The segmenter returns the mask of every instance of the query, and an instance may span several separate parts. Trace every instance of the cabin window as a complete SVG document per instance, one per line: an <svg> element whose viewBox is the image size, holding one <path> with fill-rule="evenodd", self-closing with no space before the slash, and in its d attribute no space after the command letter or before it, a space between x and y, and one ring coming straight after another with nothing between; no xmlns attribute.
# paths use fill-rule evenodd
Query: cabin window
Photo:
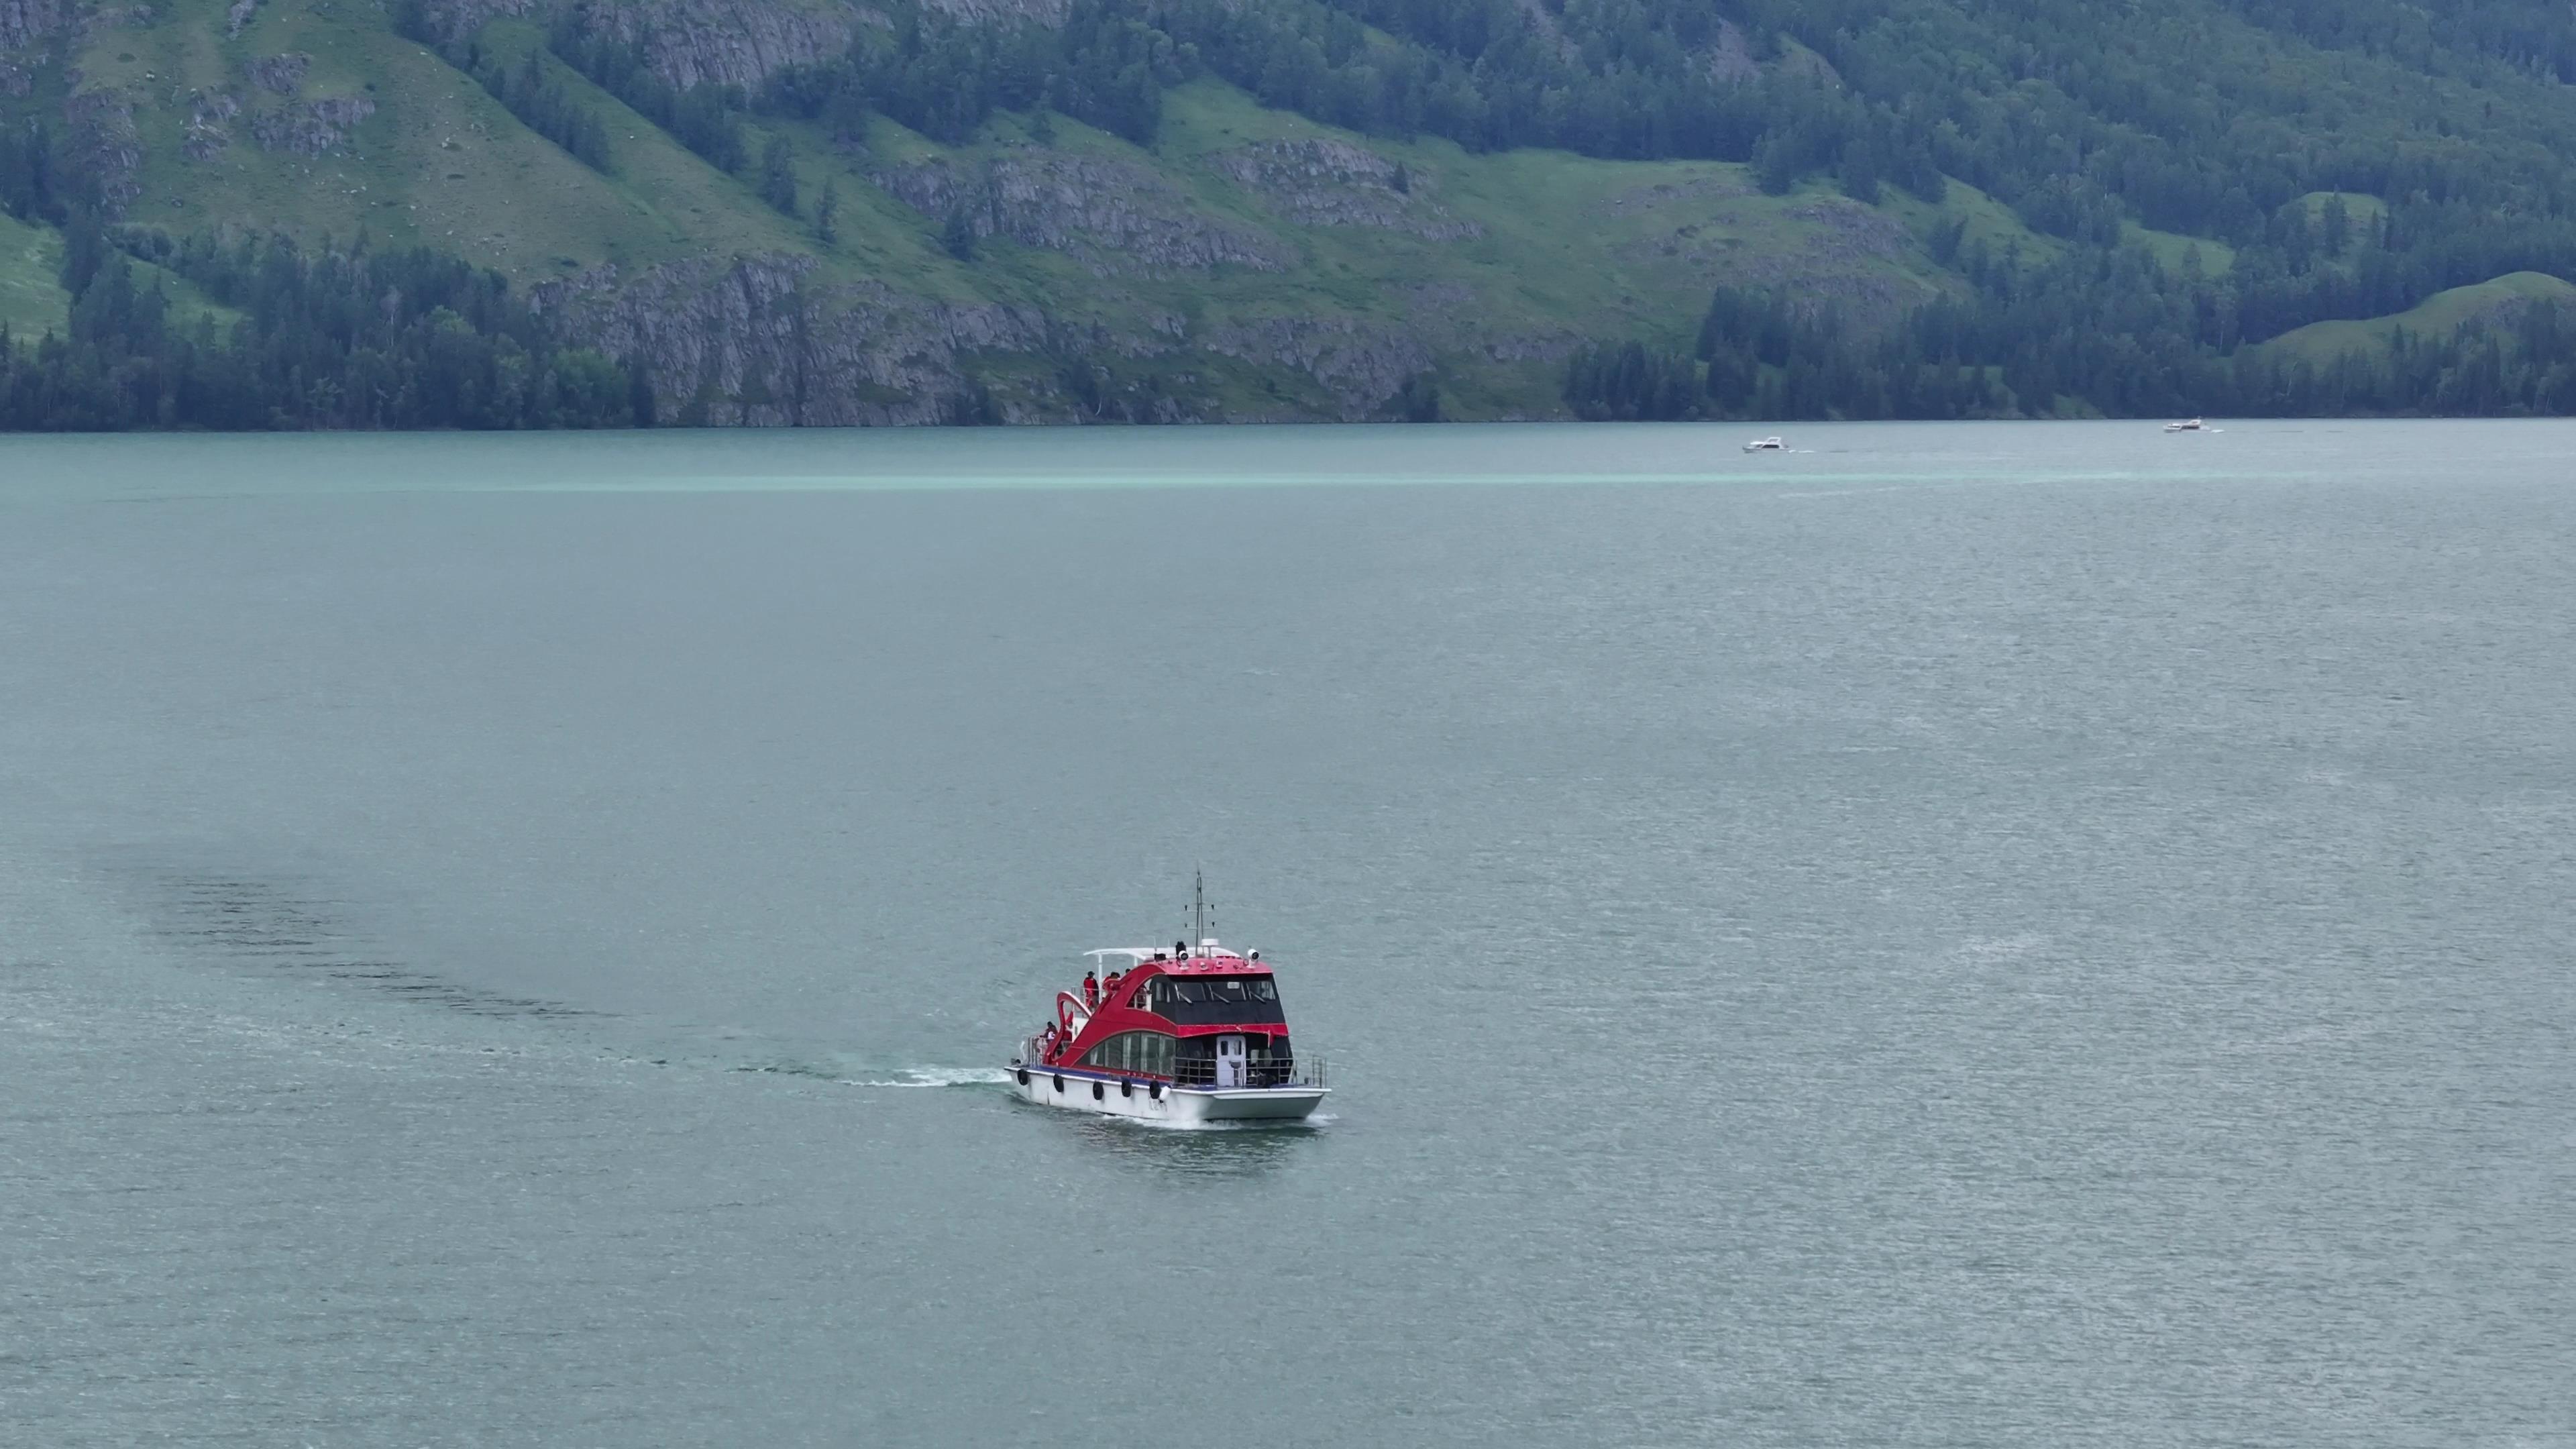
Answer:
<svg viewBox="0 0 2576 1449"><path fill-rule="evenodd" d="M1083 1065L1105 1070L1172 1076L1174 1038L1168 1033L1145 1031L1116 1033L1096 1045L1083 1057Z"/></svg>
<svg viewBox="0 0 2576 1449"><path fill-rule="evenodd" d="M1181 1025L1284 1024L1285 1019L1273 979L1266 975L1242 976L1157 977L1148 982L1151 1004L1148 1009Z"/></svg>

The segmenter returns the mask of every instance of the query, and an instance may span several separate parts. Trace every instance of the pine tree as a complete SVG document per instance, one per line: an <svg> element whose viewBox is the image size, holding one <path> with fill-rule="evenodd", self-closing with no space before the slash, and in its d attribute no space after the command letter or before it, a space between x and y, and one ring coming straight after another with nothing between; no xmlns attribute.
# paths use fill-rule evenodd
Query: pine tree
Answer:
<svg viewBox="0 0 2576 1449"><path fill-rule="evenodd" d="M793 153L791 143L784 136L774 136L765 143L761 160L761 175L758 189L762 199L779 212L790 217L798 216L798 188L793 166Z"/></svg>
<svg viewBox="0 0 2576 1449"><path fill-rule="evenodd" d="M1396 414L1402 421L1410 423L1435 423L1443 420L1440 396L1436 383L1429 373L1416 373L1407 377L1399 388L1392 405Z"/></svg>

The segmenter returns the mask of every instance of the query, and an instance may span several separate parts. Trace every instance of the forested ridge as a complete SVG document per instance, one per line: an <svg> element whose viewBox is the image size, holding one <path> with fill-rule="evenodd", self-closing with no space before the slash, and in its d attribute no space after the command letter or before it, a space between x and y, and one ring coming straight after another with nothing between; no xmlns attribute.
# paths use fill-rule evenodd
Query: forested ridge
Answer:
<svg viewBox="0 0 2576 1449"><path fill-rule="evenodd" d="M2576 260L2555 238L2430 207L2414 215L2436 225L2447 212L2458 226L2410 238L2390 210L2376 223L2356 222L2339 194L2318 208L2289 204L2224 277L2210 274L2193 248L2171 267L2143 244L2068 247L2057 260L2036 266L1944 233L1932 242L1965 276L1964 294L1918 306L1887 327L1857 324L1833 305L1718 288L1688 353L1633 342L1587 346L1567 364L1563 397L1578 417L1607 420L2008 417L2091 411L2132 416L2190 412L2237 416L2362 414L2561 415L2576 413L2576 310L2555 299L2518 300L2438 334L2392 328L2391 346L2322 357L2257 345L2309 322L2382 316L2454 287L2515 272L2560 272Z"/></svg>
<svg viewBox="0 0 2576 1449"><path fill-rule="evenodd" d="M967 25L911 11L887 33L866 32L839 63L782 71L762 99L803 111L855 116L872 107L937 138L961 138L995 110L1051 106L1143 143L1154 139L1158 90L1210 72L1271 103L1368 134L1436 134L1482 150L1551 145L1606 158L1696 157L1749 163L1773 190L1821 175L1868 201L1886 184L1937 196L1947 173L2014 205L2038 231L2072 239L2108 239L2122 220L2247 246L2263 240L2280 208L2308 192L2357 192L2425 212L2400 228L2439 232L2455 207L2522 226L2565 221L2576 198L2575 10L2543 0L2488 0L2443 17L2387 0L2190 0L2163 7L2087 6L2051 0L1735 0L1725 9L1679 0L1283 0L1077 0L1063 25Z"/></svg>
<svg viewBox="0 0 2576 1449"><path fill-rule="evenodd" d="M29 349L0 344L0 427L23 430L406 428L482 429L650 426L655 420L650 396L633 369L589 350L558 346L498 275L425 250L378 253L363 240L309 252L288 239L194 235L174 245L162 232L111 237L92 217L76 216L66 236L64 281L77 297L65 335L45 334ZM240 317L222 325L210 311L178 319L163 274L184 278ZM159 264L149 281L134 251Z"/></svg>
<svg viewBox="0 0 2576 1449"><path fill-rule="evenodd" d="M2576 410L2574 327L2544 300L2348 359L2262 345L2311 324L2400 314L2438 294L2515 272L2576 279L2576 13L2560 0L2477 0L2436 11L2388 0L2180 0L2152 7L2055 0L1223 0L1076 0L1061 13L951 12L900 2L855 29L846 53L772 68L757 85L676 84L651 63L653 24L606 25L611 0L541 6L542 42L505 57L411 0L390 21L473 78L531 129L600 172L615 168L601 91L830 243L840 198L799 188L789 123L857 156L880 116L940 143L964 144L1006 114L1043 140L1059 115L1153 148L1171 89L1212 77L1275 107L1373 138L1440 137L1480 154L1543 146L1603 159L1737 162L1763 192L1829 191L1909 216L1935 295L1896 310L1730 284L1718 288L1695 340L1598 334L1563 364L1564 405L1586 417L1978 416L2105 412L2561 412ZM558 343L500 280L430 254L111 224L57 124L24 115L0 131L0 206L183 277L242 315L223 335L165 327L152 291L112 265L63 264L75 305L68 334L2 357L12 426L523 426L640 419L627 397L647 358L612 360ZM1939 206L1959 182L2002 207L2028 240L1997 244ZM322 300L392 279L436 301L363 320ZM196 381L218 357L260 381L218 401ZM1437 375L1406 380L1397 416L1437 414ZM978 235L951 214L944 245L971 266Z"/></svg>

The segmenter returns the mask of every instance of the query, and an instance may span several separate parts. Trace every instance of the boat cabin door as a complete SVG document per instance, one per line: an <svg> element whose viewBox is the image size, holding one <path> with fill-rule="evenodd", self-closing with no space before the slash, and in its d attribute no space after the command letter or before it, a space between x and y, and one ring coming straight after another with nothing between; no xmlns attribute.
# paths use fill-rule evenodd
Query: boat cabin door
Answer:
<svg viewBox="0 0 2576 1449"><path fill-rule="evenodd" d="M1240 1088L1246 1085L1246 1053L1245 1038L1240 1035L1225 1035L1218 1037L1216 1046L1215 1083L1218 1088Z"/></svg>

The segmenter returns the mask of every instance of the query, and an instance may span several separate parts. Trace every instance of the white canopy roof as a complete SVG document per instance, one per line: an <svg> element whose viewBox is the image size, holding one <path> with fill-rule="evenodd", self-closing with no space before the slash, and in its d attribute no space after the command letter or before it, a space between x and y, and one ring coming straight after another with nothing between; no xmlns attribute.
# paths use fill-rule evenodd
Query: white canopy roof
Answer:
<svg viewBox="0 0 2576 1449"><path fill-rule="evenodd" d="M1087 957L1096 958L1115 955L1128 957L1140 964L1151 960L1161 948L1101 948L1081 953ZM1190 953L1203 957L1240 957L1240 952L1221 946L1214 938L1202 940ZM1168 957L1168 951L1162 951Z"/></svg>

